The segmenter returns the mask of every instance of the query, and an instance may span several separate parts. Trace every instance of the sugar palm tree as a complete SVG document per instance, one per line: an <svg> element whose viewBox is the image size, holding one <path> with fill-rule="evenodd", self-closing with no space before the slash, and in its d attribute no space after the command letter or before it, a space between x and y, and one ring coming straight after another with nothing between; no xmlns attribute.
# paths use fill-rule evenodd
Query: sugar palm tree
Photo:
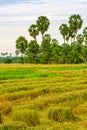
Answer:
<svg viewBox="0 0 87 130"><path fill-rule="evenodd" d="M87 27L85 27L83 31L84 38L85 42L86 45L87 43Z"/></svg>
<svg viewBox="0 0 87 130"><path fill-rule="evenodd" d="M65 44L65 40L70 40L69 39L68 36L69 32L69 26L68 28L67 24L62 24L59 28L61 34L62 34L64 41ZM68 38L68 39L67 39L67 38Z"/></svg>
<svg viewBox="0 0 87 130"><path fill-rule="evenodd" d="M29 27L28 32L30 33L30 37L31 35L36 41L36 36L39 35L39 30L37 25L35 24L33 24Z"/></svg>
<svg viewBox="0 0 87 130"><path fill-rule="evenodd" d="M24 62L24 57L23 56L25 52L27 47L28 47L28 42L24 36L20 36L16 41L16 49L18 49L21 54L21 59L22 65Z"/></svg>
<svg viewBox="0 0 87 130"><path fill-rule="evenodd" d="M48 29L50 23L47 17L45 16L41 16L37 18L39 19L36 21L40 32L41 32L42 36L42 40L44 35L44 34Z"/></svg>
<svg viewBox="0 0 87 130"><path fill-rule="evenodd" d="M28 56L31 63L38 63L38 59L39 51L39 45L36 40L32 40L29 42L28 50L27 50L28 52Z"/></svg>
<svg viewBox="0 0 87 130"><path fill-rule="evenodd" d="M69 25L72 32L73 30L74 36L74 41L75 43L75 38L78 30L82 27L83 21L80 15L76 14L78 15L75 14L73 16L72 14L69 18Z"/></svg>
<svg viewBox="0 0 87 130"><path fill-rule="evenodd" d="M75 35L71 29L69 27L69 38L71 38L71 43L74 42L73 39L75 36Z"/></svg>
<svg viewBox="0 0 87 130"><path fill-rule="evenodd" d="M84 36L82 34L78 34L76 38L77 38L77 41L81 46L84 40Z"/></svg>

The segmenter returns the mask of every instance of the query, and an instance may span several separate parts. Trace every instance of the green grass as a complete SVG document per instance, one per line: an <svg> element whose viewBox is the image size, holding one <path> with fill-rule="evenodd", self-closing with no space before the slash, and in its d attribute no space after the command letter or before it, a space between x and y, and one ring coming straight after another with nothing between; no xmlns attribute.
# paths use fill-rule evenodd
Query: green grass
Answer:
<svg viewBox="0 0 87 130"><path fill-rule="evenodd" d="M2 64L4 65L0 65L0 130L87 130L87 65L85 64L73 65L27 65L29 64L22 65L18 64L6 65Z"/></svg>
<svg viewBox="0 0 87 130"><path fill-rule="evenodd" d="M19 79L30 78L34 78L39 77L37 78L44 77L52 77L64 75L64 74L60 72L62 71L69 71L73 70L71 71L75 70L73 71L77 70L75 71L87 69L87 66L85 65L79 66L75 65L77 66L70 65L70 66L68 65L63 66L65 65L63 65L58 67L57 65L52 66L54 65L49 66L51 65L46 66L48 65L44 65L44 67L43 67L40 65L34 67L34 64L32 68L32 64L29 68L28 66L26 67L22 66L24 67L21 66L20 68L17 64L17 67L13 67L12 65L11 69L8 65L9 68L4 67L6 68L3 67L6 65L2 65L4 66L0 68L4 68L5 69L1 69L0 72L0 80L15 79Z"/></svg>

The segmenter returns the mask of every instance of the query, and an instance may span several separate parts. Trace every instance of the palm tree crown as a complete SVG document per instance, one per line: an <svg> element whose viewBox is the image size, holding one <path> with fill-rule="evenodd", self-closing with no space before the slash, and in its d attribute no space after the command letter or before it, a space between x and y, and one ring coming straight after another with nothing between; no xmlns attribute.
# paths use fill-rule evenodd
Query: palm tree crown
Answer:
<svg viewBox="0 0 87 130"><path fill-rule="evenodd" d="M42 38L45 32L46 31L47 31L50 23L47 17L45 16L41 16L37 18L39 19L36 21L40 32L41 32L42 36Z"/></svg>
<svg viewBox="0 0 87 130"><path fill-rule="evenodd" d="M65 43L65 39L69 36L69 26L68 28L67 24L62 24L59 28L60 32L62 35L64 39L64 43Z"/></svg>
<svg viewBox="0 0 87 130"><path fill-rule="evenodd" d="M37 25L36 24L32 24L28 30L30 34L30 36L32 36L36 41L36 36L39 35L39 30Z"/></svg>
<svg viewBox="0 0 87 130"><path fill-rule="evenodd" d="M25 53L26 49L28 46L28 42L25 37L21 36L16 40L16 49L18 49L21 54L21 58L22 64L24 63L23 58L23 54Z"/></svg>
<svg viewBox="0 0 87 130"><path fill-rule="evenodd" d="M69 24L71 29L74 33L78 33L76 32L82 27L83 21L80 15L76 14L78 15L71 15L69 19Z"/></svg>

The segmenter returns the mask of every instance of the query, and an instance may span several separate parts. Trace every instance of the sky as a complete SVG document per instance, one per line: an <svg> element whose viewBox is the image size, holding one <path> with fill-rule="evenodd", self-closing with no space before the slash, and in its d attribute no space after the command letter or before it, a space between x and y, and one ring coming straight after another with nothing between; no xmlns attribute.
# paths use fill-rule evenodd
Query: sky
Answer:
<svg viewBox="0 0 87 130"><path fill-rule="evenodd" d="M36 21L39 16L45 16L50 20L50 24L48 32L45 32L50 34L52 38L56 38L59 42L60 44L62 41L62 37L59 31L59 26L63 23L68 23L68 20L71 15L76 14L80 14L84 22L83 24L83 28L82 29L86 26L87 26L87 0L0 0L0 53L2 52L6 52L15 54L16 47L15 49L16 42L15 44L16 39L20 36L25 36L28 41L29 41L32 39L29 35L28 30L31 24L35 24ZM83 31L81 30L78 32L80 33ZM39 36L38 39L39 41Z"/></svg>

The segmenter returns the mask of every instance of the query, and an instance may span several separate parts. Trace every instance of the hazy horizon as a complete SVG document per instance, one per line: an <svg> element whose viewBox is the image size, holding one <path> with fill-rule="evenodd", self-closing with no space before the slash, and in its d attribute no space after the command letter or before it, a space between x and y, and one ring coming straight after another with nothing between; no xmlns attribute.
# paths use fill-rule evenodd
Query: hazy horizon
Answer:
<svg viewBox="0 0 87 130"><path fill-rule="evenodd" d="M87 6L87 1L85 0L47 0L0 0L0 53L2 52L6 52L6 51L14 53L15 51L15 42L17 38L21 35L25 36L29 41L31 38L29 35L28 31L27 31L30 25L36 22L37 18L42 15L47 16L50 21L50 25L49 29L47 33L50 33L52 37L53 38L57 38L59 41L60 42L62 38L58 29L61 24L63 23L67 23L70 16L70 15L75 14L80 14L83 20L83 29L85 25L86 27L87 25L87 20L86 16Z"/></svg>

